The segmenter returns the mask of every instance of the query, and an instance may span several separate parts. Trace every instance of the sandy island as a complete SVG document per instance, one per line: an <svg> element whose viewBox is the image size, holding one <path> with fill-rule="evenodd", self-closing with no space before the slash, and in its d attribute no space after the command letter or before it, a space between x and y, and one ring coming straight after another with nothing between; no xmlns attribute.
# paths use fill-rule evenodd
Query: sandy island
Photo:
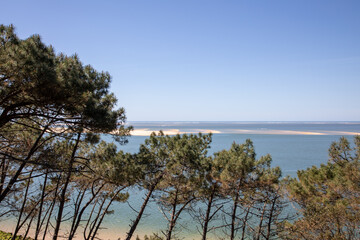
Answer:
<svg viewBox="0 0 360 240"><path fill-rule="evenodd" d="M228 129L225 131L214 130L208 129L192 129L189 131L181 131L178 129L168 129L162 131L166 135L187 134L206 133L221 134L219 133L228 134L259 134L282 135L360 135L360 133L356 132L336 131L305 131L283 130L261 129L254 129L250 130L244 129ZM136 136L150 136L151 132L155 132L158 134L160 130L151 129L147 128L140 129L136 129L131 132L131 135Z"/></svg>
<svg viewBox="0 0 360 240"><path fill-rule="evenodd" d="M192 131L181 131L178 129L169 129L167 130L162 130L165 135L169 135L184 134L195 134L200 132L203 133L221 133L220 131L214 130L200 129ZM150 136L152 132L154 132L158 134L160 130L152 130L145 128L141 129L136 129L132 131L131 130L131 135L134 136Z"/></svg>

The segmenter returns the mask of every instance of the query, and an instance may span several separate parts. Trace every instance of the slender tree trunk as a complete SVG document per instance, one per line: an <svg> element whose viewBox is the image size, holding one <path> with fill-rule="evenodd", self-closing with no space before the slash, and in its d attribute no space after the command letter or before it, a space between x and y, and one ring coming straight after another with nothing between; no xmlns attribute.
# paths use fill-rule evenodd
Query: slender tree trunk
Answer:
<svg viewBox="0 0 360 240"><path fill-rule="evenodd" d="M60 228L60 223L61 225L63 211L66 198L66 193L68 185L69 184L72 171L73 165L75 159L75 155L77 150L81 135L81 132L79 132L77 137L73 151L70 159L69 162L68 170L65 183L64 184L60 198L60 202L59 207L58 214L56 222L55 230L54 231L53 240L57 240Z"/></svg>
<svg viewBox="0 0 360 240"><path fill-rule="evenodd" d="M18 230L20 230L22 227L30 217L30 223L29 223L26 231L28 232L34 218L35 218L36 214L33 214L33 213L36 209L37 204L39 204L39 202L36 202L34 206L33 206L31 210L27 215L20 225L19 226ZM13 237L16 235L11 236Z"/></svg>
<svg viewBox="0 0 360 240"><path fill-rule="evenodd" d="M75 226L78 218L79 212L81 210L79 210L85 194L87 189L85 188L84 190L80 190L80 191L77 197L75 202L75 206L73 218L68 239L72 239L76 231L76 230Z"/></svg>
<svg viewBox="0 0 360 240"><path fill-rule="evenodd" d="M13 186L16 182L19 176L21 175L22 171L27 164L27 163L36 151L39 145L40 141L47 129L48 129L49 125L48 125L44 127L44 128L32 146L27 156L24 160L20 165L18 169L14 175L10 180L6 187L0 194L0 202L2 202L7 195L11 190Z"/></svg>
<svg viewBox="0 0 360 240"><path fill-rule="evenodd" d="M264 217L266 209L266 200L265 202L262 210L261 219L260 217L259 227L256 240L260 240L261 233L262 229L262 224Z"/></svg>
<svg viewBox="0 0 360 240"><path fill-rule="evenodd" d="M28 177L26 188L22 205L20 211L16 227L15 228L13 235L11 239L11 240L15 240L16 237L23 224L21 224L22 215L24 211L27 200L27 197L29 189L31 178L31 176L33 172L33 170L32 170L29 175L29 179Z"/></svg>
<svg viewBox="0 0 360 240"><path fill-rule="evenodd" d="M47 219L49 214L51 214L52 208L52 203L51 203L45 212L45 213L41 220L40 225L40 230L38 234L38 238L40 238L41 228L44 224L46 219ZM43 233L44 236L45 232L45 230Z"/></svg>
<svg viewBox="0 0 360 240"><path fill-rule="evenodd" d="M244 219L242 229L242 235L241 240L244 240L245 238L246 229L248 218L248 216L250 212L251 207L250 205L247 209Z"/></svg>
<svg viewBox="0 0 360 240"><path fill-rule="evenodd" d="M91 240L94 240L96 237L96 235L98 231L99 230L103 220L110 206L115 199L116 197L125 187L124 187L120 189L116 191L116 192L112 198L110 200L108 204L104 210L99 220L95 229L92 237Z"/></svg>
<svg viewBox="0 0 360 240"><path fill-rule="evenodd" d="M93 222L90 225L90 230L87 238L85 239L90 240L93 235L93 233L96 227L96 224L98 220L100 217L100 215L106 201L106 197L104 197L104 199L101 203L101 205L100 205L95 218Z"/></svg>
<svg viewBox="0 0 360 240"><path fill-rule="evenodd" d="M32 223L34 218L36 217L34 216L36 215L32 216L29 223L25 233L23 237L23 239L26 239L30 229Z"/></svg>
<svg viewBox="0 0 360 240"><path fill-rule="evenodd" d="M275 210L275 205L278 198L277 197L276 195L272 201L271 210L270 208L269 218L267 226L267 231L266 240L269 240L270 239L271 229L273 214Z"/></svg>
<svg viewBox="0 0 360 240"><path fill-rule="evenodd" d="M84 239L88 240L90 238L91 232L87 235L86 236L86 231L90 223L92 218L92 216L95 210L97 204L99 200L99 198L97 198L90 213L85 227L84 226L83 235ZM91 231L91 226L90 229Z"/></svg>
<svg viewBox="0 0 360 240"><path fill-rule="evenodd" d="M57 183L56 182L56 187L54 191L54 197L52 202L50 206L50 210L45 227L43 235L43 238L41 239L45 240L45 239L49 225L50 225L51 218L54 207L55 206L58 192L61 179L60 178L59 176Z"/></svg>
<svg viewBox="0 0 360 240"><path fill-rule="evenodd" d="M231 225L230 240L234 240L235 234L235 228L236 214L238 205L239 197L239 190L237 190L234 201L232 214L231 221Z"/></svg>
<svg viewBox="0 0 360 240"><path fill-rule="evenodd" d="M45 178L44 181L41 196L41 200L39 208L37 224L35 234L34 240L37 240L40 232L41 224L41 218L43 205L45 194L47 182L48 172L48 170L46 170Z"/></svg>
<svg viewBox="0 0 360 240"><path fill-rule="evenodd" d="M174 212L173 210L172 218L170 223L169 230L169 240L171 239L172 232L180 215L182 212L186 207L189 204L194 200L197 198L190 198L187 202L186 201L178 211L176 211L176 209L178 205L179 204L177 200L178 199L176 196L176 201L175 201L173 206ZM175 214L175 217L173 217L174 216Z"/></svg>
<svg viewBox="0 0 360 240"><path fill-rule="evenodd" d="M7 175L7 171L9 166L9 162L7 160L5 156L3 156L2 159L1 165L1 169L0 186L0 193L2 193L5 182L6 177Z"/></svg>
<svg viewBox="0 0 360 240"><path fill-rule="evenodd" d="M175 198L173 203L172 205L172 209L171 220L170 220L168 232L166 240L171 240L171 237L173 229L175 224L176 210L177 206L178 190L176 190L175 194Z"/></svg>
<svg viewBox="0 0 360 240"><path fill-rule="evenodd" d="M137 216L137 217L132 224L132 225L128 233L127 234L126 240L130 240L132 236L135 231L137 226L140 221L144 211L147 205L149 200L151 197L153 192L157 185L160 180L160 177L150 188L148 194L147 194L145 199Z"/></svg>
<svg viewBox="0 0 360 240"><path fill-rule="evenodd" d="M208 230L208 225L210 218L210 214L212 206L212 204L215 192L215 186L212 190L210 197L208 200L208 204L206 214L204 221L203 232L202 236L202 240L206 240L206 238Z"/></svg>
<svg viewBox="0 0 360 240"><path fill-rule="evenodd" d="M78 215L77 216L75 224L73 224L72 229L70 232L69 238L67 239L71 240L75 235L77 229L80 224L81 219L83 214L87 208L92 202L104 186L106 184L103 184L103 185L99 187L99 189L95 192L91 198L80 211Z"/></svg>

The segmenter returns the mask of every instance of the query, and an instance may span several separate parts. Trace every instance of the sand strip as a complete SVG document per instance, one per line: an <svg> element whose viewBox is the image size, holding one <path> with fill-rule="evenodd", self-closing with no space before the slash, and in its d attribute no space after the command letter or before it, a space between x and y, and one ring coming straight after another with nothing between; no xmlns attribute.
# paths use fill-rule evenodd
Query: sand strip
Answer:
<svg viewBox="0 0 360 240"><path fill-rule="evenodd" d="M286 130L282 130L260 129L254 129L250 130L246 129L227 129L223 131L208 129L193 129L186 131L180 131L180 129L168 129L162 131L165 135L188 134L206 133L221 134L219 133L228 134L258 134L281 135L360 135L360 132L337 131L306 131ZM131 135L136 136L149 136L153 132L159 133L160 130L151 129L147 128L143 128L141 129L136 129L131 132Z"/></svg>

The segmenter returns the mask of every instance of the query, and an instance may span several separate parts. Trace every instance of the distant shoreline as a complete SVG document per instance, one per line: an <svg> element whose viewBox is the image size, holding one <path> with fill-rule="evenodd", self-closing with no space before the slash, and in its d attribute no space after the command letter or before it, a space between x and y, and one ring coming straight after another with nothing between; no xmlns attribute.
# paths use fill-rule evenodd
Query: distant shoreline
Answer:
<svg viewBox="0 0 360 240"><path fill-rule="evenodd" d="M259 134L282 135L360 135L360 132L336 131L306 131L284 130L262 129L251 130L247 129L229 129L225 131L214 130L210 129L191 129L186 131L178 129L165 129L167 130L162 130L165 135L188 134L192 134L201 133L205 134L209 133L218 134ZM141 129L134 129L131 133L132 136L150 136L151 132L155 132L158 134L161 129L139 128Z"/></svg>
<svg viewBox="0 0 360 240"><path fill-rule="evenodd" d="M169 120L171 121L128 121L127 124L148 123L178 123L187 124L185 123L191 124L212 123L236 124L360 124L360 121L173 121Z"/></svg>

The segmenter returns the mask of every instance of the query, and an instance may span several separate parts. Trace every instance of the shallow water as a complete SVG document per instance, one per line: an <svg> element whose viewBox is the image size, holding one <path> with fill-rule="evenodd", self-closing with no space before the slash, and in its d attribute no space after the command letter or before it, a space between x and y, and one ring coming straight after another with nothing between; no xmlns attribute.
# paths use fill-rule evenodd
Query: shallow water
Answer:
<svg viewBox="0 0 360 240"><path fill-rule="evenodd" d="M215 130L222 133L213 134L213 141L209 150L209 154L225 149L229 149L233 142L242 143L247 139L251 139L254 143L255 149L258 157L269 153L273 158L272 166L279 166L282 170L284 176L288 175L292 177L296 177L296 171L327 162L328 156L328 149L331 143L338 140L343 132L347 133L345 137L352 141L353 137L349 133L355 133L360 132L360 123L256 123L228 122L224 123L214 122L138 122L133 124L136 129L141 128L145 128L152 131L171 129L177 129L181 132L195 132L198 130ZM104 219L103 226L99 236L102 239L124 239L129 227L131 220L135 218L136 214L129 206L129 203L134 209L139 209L142 203L145 192L136 188L128 189L130 196L128 203L116 203L112 205L111 210L114 210L114 214L108 216ZM166 229L167 223L154 201L147 206L143 219L142 218L135 234L141 236ZM183 214L180 222L186 229L178 235L185 239L199 239L200 235L197 231L196 224L188 214ZM118 147L124 151L133 153L137 152L140 144L143 143L147 136L133 136L128 138L129 143ZM268 134L275 130L280 131L309 132L315 132L322 133L322 135L294 134ZM235 130L250 130L254 132L267 131L266 134L238 134ZM2 222L3 228L5 227L11 231L11 221L7 222ZM112 141L111 136L102 136L105 141ZM65 222L62 226L66 226Z"/></svg>
<svg viewBox="0 0 360 240"><path fill-rule="evenodd" d="M341 134L335 135L297 135L275 134L249 134L221 133L219 134L213 134L213 141L209 150L209 154L225 149L229 149L233 142L242 143L249 138L254 142L255 149L258 157L270 153L273 159L272 166L279 166L282 170L284 176L296 177L297 170L305 169L314 165L318 166L323 163L326 163L328 158L328 148L333 141L339 140ZM141 123L142 125L138 124L134 127L145 127L152 130L169 129L177 128L184 132L191 132L195 129L215 129L224 132L224 129L239 129L239 125L242 129L253 129L264 128L272 130L311 131L335 132L360 132L360 124L342 124L338 123L326 124L317 123L313 124L285 124L275 123L267 124L263 123L259 124L230 124L223 126L218 123L204 123L203 125L198 123L188 123L184 124L178 123ZM151 203L146 210L147 217L142 219L138 227L136 234L142 235L145 233L158 232L162 229L166 229L166 222L155 203ZM123 217L109 216L104 224L108 229L108 231L118 234L126 232L131 219L135 218L135 214L127 205L121 204L112 206L115 211ZM199 239L200 236L196 229L196 224L189 215L185 214L181 218L181 223L186 225L186 230L181 232L180 236L186 239ZM129 143L124 146L119 146L120 149L130 152L136 152L139 146L148 137L144 136L133 136L129 138ZM139 209L145 192L135 189L131 189L129 202L134 208ZM352 141L353 136L348 135L345 137Z"/></svg>

